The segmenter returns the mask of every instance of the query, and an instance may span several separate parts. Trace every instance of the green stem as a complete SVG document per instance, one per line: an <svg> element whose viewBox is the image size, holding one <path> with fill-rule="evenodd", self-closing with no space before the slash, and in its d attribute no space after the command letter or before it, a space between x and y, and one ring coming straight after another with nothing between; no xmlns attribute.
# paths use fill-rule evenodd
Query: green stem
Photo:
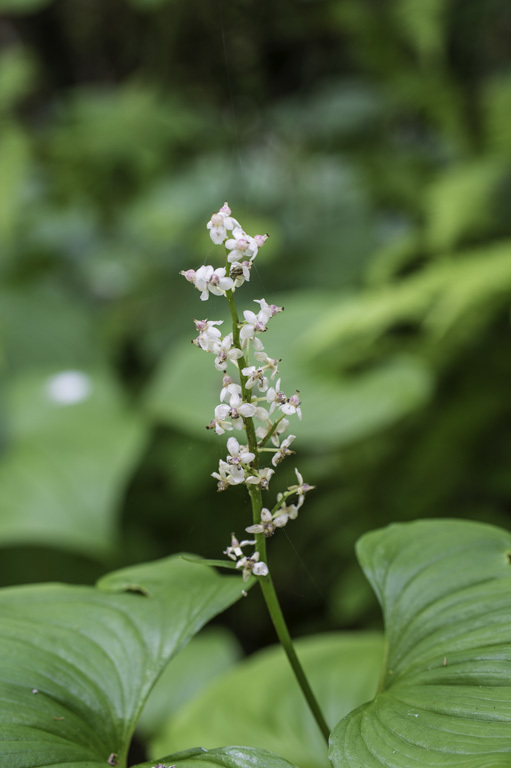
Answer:
<svg viewBox="0 0 511 768"><path fill-rule="evenodd" d="M292 669L313 716L328 745L330 730L327 725L317 700L311 688L297 654L283 614L273 582L270 574L258 579L266 605L279 640L286 654ZM278 423L273 426L262 441L258 444L252 417L244 420L249 450L256 455L252 465L256 470L259 465L259 453L262 446L271 436ZM233 291L227 291L226 295L232 319L233 344L241 351L239 321ZM251 500L253 520L254 524L259 524L261 519L261 511L263 506L261 488L255 485L249 485L248 490ZM244 401L250 403L252 394L250 389L246 387L246 377L242 374L241 369L248 366L243 354L238 361L240 376L240 382ZM267 563L266 542L265 534L256 534L256 548L262 561Z"/></svg>

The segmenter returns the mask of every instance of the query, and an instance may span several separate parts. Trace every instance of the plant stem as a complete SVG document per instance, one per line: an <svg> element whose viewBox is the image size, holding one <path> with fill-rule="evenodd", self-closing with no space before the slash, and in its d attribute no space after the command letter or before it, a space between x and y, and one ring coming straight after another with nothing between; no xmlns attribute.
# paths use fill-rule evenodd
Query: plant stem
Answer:
<svg viewBox="0 0 511 768"><path fill-rule="evenodd" d="M326 723L318 702L311 688L297 654L283 614L273 582L270 574L258 578L264 599L278 638L285 652L298 683L308 704L310 710L328 745L330 730ZM270 438L280 419L273 425L262 441L258 443L252 418L246 418L244 421L249 450L256 455L252 465L256 470L259 466L259 453L262 446ZM233 292L227 290L226 297L229 305L232 321L233 344L241 351L239 320ZM254 485L248 485L248 491L251 499L253 522L258 525L261 519L262 501L261 487ZM246 386L246 378L241 372L243 368L248 366L244 355L239 358L240 382L244 401L251 403L252 391ZM262 561L267 562L266 541L264 534L256 534L256 548Z"/></svg>

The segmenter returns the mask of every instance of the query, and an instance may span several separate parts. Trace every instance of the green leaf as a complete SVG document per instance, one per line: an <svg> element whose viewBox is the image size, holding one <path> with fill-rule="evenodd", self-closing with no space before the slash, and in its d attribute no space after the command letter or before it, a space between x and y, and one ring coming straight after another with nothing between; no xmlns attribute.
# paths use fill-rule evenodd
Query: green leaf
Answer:
<svg viewBox="0 0 511 768"><path fill-rule="evenodd" d="M212 748L224 744L241 743L270 750L305 768L324 768L328 763L324 741L298 687L282 649L275 647L260 652L240 663L228 673L208 686L202 693L170 718L166 728L152 744L153 754L163 754L171 748L184 749L199 744ZM373 634L338 633L317 636L297 641L296 648L328 722L332 723L374 695L381 664L383 646L381 636Z"/></svg>
<svg viewBox="0 0 511 768"><path fill-rule="evenodd" d="M13 378L5 392L6 409L9 414L9 441L0 458L0 545L39 544L69 548L76 551L104 557L114 548L116 534L116 513L120 495L145 442L146 429L143 420L129 409L117 387L106 372L74 371L88 389L82 393L84 397L74 402L58 402L52 390L67 372L53 370L22 375Z"/></svg>
<svg viewBox="0 0 511 768"><path fill-rule="evenodd" d="M303 340L309 337L309 327L324 311L325 306L336 306L339 302L338 294L309 292L283 297L280 303L285 305L285 311L273 319L264 341L267 353L283 360L280 366L283 390L291 394L298 388L303 404L303 420L300 424L300 438L321 447L345 444L366 436L394 422L424 403L430 394L431 379L425 366L412 358L402 357L389 361L383 366L361 374L344 378L338 372L315 365L313 359L316 349L313 344L304 352ZM219 395L219 381L213 366L213 357L191 345L187 338L168 354L147 393L147 409L151 415L191 434L209 437L204 427L211 420Z"/></svg>
<svg viewBox="0 0 511 768"><path fill-rule="evenodd" d="M233 635L224 628L217 627L206 629L193 639L183 651L167 666L151 693L143 711L137 727L137 732L141 734L144 740L155 737L166 723L170 715L176 712L214 679L222 674L241 657L241 648Z"/></svg>
<svg viewBox="0 0 511 768"><path fill-rule="evenodd" d="M232 747L210 750L198 748L192 749L162 758L162 761L149 761L133 768L156 768L157 763L165 768L213 768L220 766L224 768L297 768L286 760L266 750L247 747Z"/></svg>
<svg viewBox="0 0 511 768"><path fill-rule="evenodd" d="M0 763L11 768L50 766L61 768L105 768L110 755L116 753L119 767L125 768L129 743L141 710L153 685L168 662L207 621L237 600L241 596L242 580L238 577L221 577L213 570L188 563L177 556L129 568L103 577L96 587L72 587L56 584L8 588L0 591Z"/></svg>
<svg viewBox="0 0 511 768"><path fill-rule="evenodd" d="M365 535L357 547L360 562L380 601L385 615L387 652L379 692L372 702L361 707L339 723L331 736L331 758L335 768L408 768L428 766L475 768L498 768L511 765L511 535L506 531L479 523L448 520L396 525Z"/></svg>

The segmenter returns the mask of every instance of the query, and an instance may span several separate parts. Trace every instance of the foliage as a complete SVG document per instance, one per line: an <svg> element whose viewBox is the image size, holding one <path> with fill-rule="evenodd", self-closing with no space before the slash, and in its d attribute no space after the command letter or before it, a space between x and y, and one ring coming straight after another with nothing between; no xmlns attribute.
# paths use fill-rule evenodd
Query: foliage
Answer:
<svg viewBox="0 0 511 768"><path fill-rule="evenodd" d="M378 627L377 605L354 560L353 545L360 536L391 521L461 517L509 527L511 441L505 426L510 417L509 299L511 287L509 3L504 0L428 0L419 4L410 1L330 0L320 3L129 1L0 0L0 106L0 584L44 581L89 582L106 571L187 549L217 559L239 517L240 497L217 498L209 472L217 453L204 427L211 415L202 362L189 347L191 307L176 273L187 263L198 263L210 249L203 219L227 197L254 230L272 233L251 282L252 298L261 298L270 282L285 310L276 328L288 377L299 387L304 405L303 434L310 445L302 466L316 486L313 513L303 516L291 540L276 542L271 566L295 634ZM248 654L274 641L255 594L219 620L236 632ZM67 371L83 372L94 385L82 402L60 405L48 398L48 381ZM200 383L204 395L199 408L191 408ZM220 763L235 759L215 752ZM146 760L144 749L131 762Z"/></svg>

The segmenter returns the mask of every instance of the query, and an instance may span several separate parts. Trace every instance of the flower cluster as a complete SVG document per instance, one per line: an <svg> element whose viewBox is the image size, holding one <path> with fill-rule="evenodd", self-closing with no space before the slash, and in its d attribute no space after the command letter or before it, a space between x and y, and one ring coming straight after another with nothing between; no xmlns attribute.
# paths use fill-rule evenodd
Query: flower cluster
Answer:
<svg viewBox="0 0 511 768"><path fill-rule="evenodd" d="M218 471L211 473L217 481L218 491L225 491L231 486L242 485L266 491L278 465L293 452L290 447L296 435L284 436L290 425L289 417L303 418L298 390L289 396L282 390L278 367L280 359L268 356L260 337L267 331L270 320L284 309L263 299L255 299L259 311L245 310L240 321L234 302L234 292L250 278L251 268L260 248L265 245L268 235L249 236L232 216L227 202L211 218L207 225L213 244L225 246L225 266L215 268L210 265L202 265L197 270L189 269L180 273L198 290L202 301L208 300L210 295L224 296L228 301L233 324L229 332L222 334L223 320L194 320L197 338L192 340L197 347L214 355L214 367L223 374L219 402L207 427L220 435L234 430L246 432L247 444L242 444L233 436L228 437L226 458L219 461ZM249 533L268 537L297 517L307 491L312 489L295 469L298 482L277 495L277 502L271 510L265 507L260 510L260 518L245 529ZM231 543L224 552L242 571L245 582L252 576L267 576L269 567L261 561L256 539L238 542L233 533ZM272 453L271 466L261 466L261 457L266 453ZM242 549L247 546L255 547L253 554L245 555ZM288 504L289 497L296 497L294 503Z"/></svg>

